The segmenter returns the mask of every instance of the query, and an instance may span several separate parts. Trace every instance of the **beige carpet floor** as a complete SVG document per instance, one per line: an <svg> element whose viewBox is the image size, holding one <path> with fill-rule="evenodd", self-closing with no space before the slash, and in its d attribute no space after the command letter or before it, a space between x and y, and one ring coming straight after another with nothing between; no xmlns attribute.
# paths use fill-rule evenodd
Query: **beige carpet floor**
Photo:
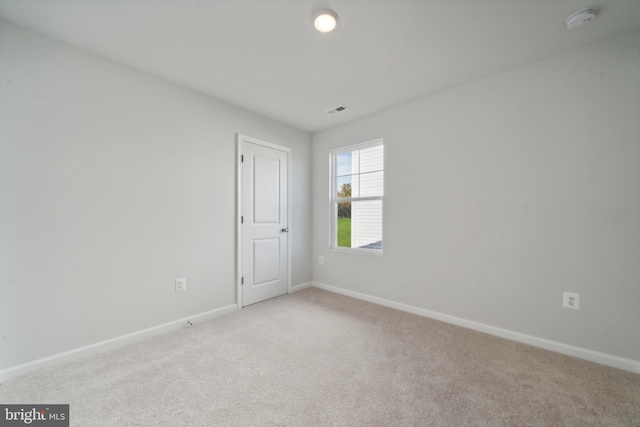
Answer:
<svg viewBox="0 0 640 427"><path fill-rule="evenodd" d="M592 426L640 426L640 375L614 369L313 288L257 304L233 314L81 360L8 381L0 386L0 403L69 403L72 426Z"/></svg>

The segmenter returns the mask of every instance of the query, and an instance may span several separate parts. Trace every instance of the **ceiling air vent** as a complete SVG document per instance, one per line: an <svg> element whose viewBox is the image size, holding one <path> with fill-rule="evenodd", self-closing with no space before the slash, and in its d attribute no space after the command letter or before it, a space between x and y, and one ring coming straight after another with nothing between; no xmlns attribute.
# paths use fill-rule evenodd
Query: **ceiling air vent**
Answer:
<svg viewBox="0 0 640 427"><path fill-rule="evenodd" d="M345 111L349 108L343 105L341 105L339 106L334 108L326 112L327 115L334 115Z"/></svg>

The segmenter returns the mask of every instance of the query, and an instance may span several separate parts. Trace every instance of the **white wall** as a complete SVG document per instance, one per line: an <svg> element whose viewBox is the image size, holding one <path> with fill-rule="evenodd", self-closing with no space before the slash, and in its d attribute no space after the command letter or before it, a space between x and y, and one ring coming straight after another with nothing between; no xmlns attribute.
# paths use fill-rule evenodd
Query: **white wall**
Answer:
<svg viewBox="0 0 640 427"><path fill-rule="evenodd" d="M314 281L344 289L635 361L640 361L640 166L640 34L636 32L517 69L313 135ZM384 256L378 257L329 250L328 155L331 149L384 137L385 153ZM580 292L581 308L577 311L561 308L562 291ZM324 256L324 266L317 265L318 256Z"/></svg>
<svg viewBox="0 0 640 427"><path fill-rule="evenodd" d="M197 93L0 21L0 370L9 367L235 303L236 132L290 147L293 151L293 286L311 281L310 135ZM187 292L174 293L174 278L187 277Z"/></svg>

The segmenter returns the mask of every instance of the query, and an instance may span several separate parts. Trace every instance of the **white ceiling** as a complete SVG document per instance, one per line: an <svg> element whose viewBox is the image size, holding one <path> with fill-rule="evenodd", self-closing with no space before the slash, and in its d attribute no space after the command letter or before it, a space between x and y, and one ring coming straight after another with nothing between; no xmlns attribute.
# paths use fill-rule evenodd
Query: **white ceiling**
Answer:
<svg viewBox="0 0 640 427"><path fill-rule="evenodd" d="M0 0L0 17L52 37L310 132L319 130L498 73L622 33L640 28L640 0L329 0L323 3L307 0ZM311 14L319 8L332 8L340 15L340 25L333 33L319 34L311 26ZM600 12L592 23L571 31L566 30L564 21L570 13L587 6L597 6ZM326 111L341 104L348 106L348 111L332 116L325 115Z"/></svg>

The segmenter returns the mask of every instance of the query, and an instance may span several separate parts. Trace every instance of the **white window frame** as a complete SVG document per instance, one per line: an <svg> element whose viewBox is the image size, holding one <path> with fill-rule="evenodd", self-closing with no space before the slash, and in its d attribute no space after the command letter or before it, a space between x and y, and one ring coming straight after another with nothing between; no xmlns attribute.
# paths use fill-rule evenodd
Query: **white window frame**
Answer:
<svg viewBox="0 0 640 427"><path fill-rule="evenodd" d="M384 247L384 232L383 228L384 222L384 195L386 191L386 186L383 179L383 195L379 196L340 198L336 196L338 192L336 179L337 171L337 156L344 153L354 151L380 146L384 146L383 138L370 141L351 145L332 150L330 154L330 218L331 224L330 228L331 232L330 243L330 247L332 250L373 255L382 255ZM382 221L381 225L382 249L352 248L337 245L337 211L339 202L369 201L370 200L380 200L382 204ZM383 154L383 171L384 173L386 161Z"/></svg>

